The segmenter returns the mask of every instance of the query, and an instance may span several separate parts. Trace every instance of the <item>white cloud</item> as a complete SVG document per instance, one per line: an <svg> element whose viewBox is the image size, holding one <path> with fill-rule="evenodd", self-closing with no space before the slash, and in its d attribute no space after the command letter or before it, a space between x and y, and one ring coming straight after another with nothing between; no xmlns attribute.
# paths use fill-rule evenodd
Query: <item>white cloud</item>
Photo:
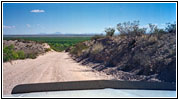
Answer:
<svg viewBox="0 0 179 100"><path fill-rule="evenodd" d="M3 28L6 29L11 29L16 27L14 26L8 26L4 25Z"/></svg>
<svg viewBox="0 0 179 100"><path fill-rule="evenodd" d="M33 9L35 10L31 10L30 12L35 13L44 13L46 11L38 9Z"/></svg>
<svg viewBox="0 0 179 100"><path fill-rule="evenodd" d="M31 26L30 24L26 24L26 25L29 29Z"/></svg>

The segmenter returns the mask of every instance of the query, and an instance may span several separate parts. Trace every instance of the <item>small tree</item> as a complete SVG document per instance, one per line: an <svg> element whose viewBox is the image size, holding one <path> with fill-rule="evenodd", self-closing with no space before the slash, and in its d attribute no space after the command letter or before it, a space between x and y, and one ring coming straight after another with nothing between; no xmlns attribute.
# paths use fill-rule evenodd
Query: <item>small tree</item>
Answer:
<svg viewBox="0 0 179 100"><path fill-rule="evenodd" d="M107 28L105 29L106 35L107 36L113 36L115 31L115 29L113 28Z"/></svg>

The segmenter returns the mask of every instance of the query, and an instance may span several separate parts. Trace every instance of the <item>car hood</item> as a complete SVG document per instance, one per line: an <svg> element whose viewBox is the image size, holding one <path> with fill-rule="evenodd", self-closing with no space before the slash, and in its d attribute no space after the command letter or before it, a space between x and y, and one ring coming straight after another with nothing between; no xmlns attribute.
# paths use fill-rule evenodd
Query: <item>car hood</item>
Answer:
<svg viewBox="0 0 179 100"><path fill-rule="evenodd" d="M98 97L100 98L111 97L115 97L116 99L116 97L120 98L125 97L123 98L130 97L128 98L135 97L176 97L176 91L164 90L141 90L119 89L97 89L95 90L80 90L64 91L59 91L45 92L41 92L27 93L15 94L4 96L7 97L55 97L64 98L62 97L68 98L77 97L94 98Z"/></svg>

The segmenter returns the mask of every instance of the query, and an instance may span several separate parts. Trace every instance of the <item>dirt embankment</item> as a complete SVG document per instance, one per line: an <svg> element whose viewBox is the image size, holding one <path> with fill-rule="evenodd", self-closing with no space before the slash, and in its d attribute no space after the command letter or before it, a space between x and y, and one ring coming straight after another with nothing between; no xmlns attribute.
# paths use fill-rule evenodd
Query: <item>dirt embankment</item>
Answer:
<svg viewBox="0 0 179 100"><path fill-rule="evenodd" d="M3 45L4 47L7 46L13 45L15 50L17 51L21 50L25 52L23 53L35 53L40 54L45 53L48 48L50 48L50 46L46 43L41 43L33 41L21 40L3 40Z"/></svg>
<svg viewBox="0 0 179 100"><path fill-rule="evenodd" d="M51 50L50 46L46 43L41 43L33 41L23 40L3 40L3 62L4 62L20 59L32 58L33 59L37 57L38 55L43 54L46 52L47 52Z"/></svg>
<svg viewBox="0 0 179 100"><path fill-rule="evenodd" d="M118 78L118 79L134 81L156 81L171 82L175 82L176 80L176 33L172 33L164 34L145 34L140 36L136 36L124 35L112 37L104 37L78 44L75 46L67 50L72 54L72 55L77 62L80 62L85 65L89 65L94 69L101 71L114 76Z"/></svg>
<svg viewBox="0 0 179 100"><path fill-rule="evenodd" d="M19 85L17 84L33 83L37 83L54 82L71 81L90 80L110 79L112 79L112 77L111 76L101 72L98 72L94 70L89 67L80 65L80 64L75 62L68 54L68 53L51 51L43 55L39 56L35 59L17 60L10 62L3 63L3 94L10 94L14 86Z"/></svg>

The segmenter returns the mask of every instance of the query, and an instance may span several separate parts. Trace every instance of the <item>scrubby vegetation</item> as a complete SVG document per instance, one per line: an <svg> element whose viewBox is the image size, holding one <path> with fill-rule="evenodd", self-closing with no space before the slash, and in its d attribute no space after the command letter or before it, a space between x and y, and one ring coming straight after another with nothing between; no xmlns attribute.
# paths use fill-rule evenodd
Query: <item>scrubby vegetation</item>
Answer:
<svg viewBox="0 0 179 100"><path fill-rule="evenodd" d="M106 37L98 37L88 41L78 44L74 46L69 50L75 60L80 62L83 64L87 64L92 65L91 67L99 71L102 71L106 73L114 76L118 79L124 80L141 81L153 81L176 82L176 24L168 24L165 29L159 29L156 25L150 24L148 30L150 31L146 32L147 28L140 28L138 21L131 22L127 22L121 23L117 25L117 30L121 33L117 36L113 36L111 35Z"/></svg>
<svg viewBox="0 0 179 100"><path fill-rule="evenodd" d="M117 24L117 29L120 33L121 35L125 34L126 35L141 35L146 33L146 28L139 28L139 21L137 21L131 22L130 21L126 22Z"/></svg>
<svg viewBox="0 0 179 100"><path fill-rule="evenodd" d="M15 59L19 58L18 57L17 51L16 53L13 49L15 48L14 47L12 44L11 46L7 46L3 48L3 61L7 61Z"/></svg>
<svg viewBox="0 0 179 100"><path fill-rule="evenodd" d="M169 23L167 23L167 27L165 29L161 29L157 27L158 26L150 23L148 24L149 30L149 32L146 32L147 28L140 28L139 25L139 21L137 21L131 22L130 21L126 22L117 24L117 30L119 31L120 35L131 35L138 36L144 34L159 34L172 33L176 33L176 23L174 22L173 24Z"/></svg>
<svg viewBox="0 0 179 100"><path fill-rule="evenodd" d="M14 45L9 45L11 46L5 46L3 49L3 60L4 62L18 59L33 58L31 59L36 58L37 55L36 54L28 53L30 54L25 54L24 51L21 50L17 51L15 50Z"/></svg>
<svg viewBox="0 0 179 100"><path fill-rule="evenodd" d="M42 54L51 50L47 44L43 43L39 43L31 41L14 40L8 40L10 41L4 40L3 41L3 60L4 62L9 61L20 59L30 58L32 59L36 58L39 54Z"/></svg>

